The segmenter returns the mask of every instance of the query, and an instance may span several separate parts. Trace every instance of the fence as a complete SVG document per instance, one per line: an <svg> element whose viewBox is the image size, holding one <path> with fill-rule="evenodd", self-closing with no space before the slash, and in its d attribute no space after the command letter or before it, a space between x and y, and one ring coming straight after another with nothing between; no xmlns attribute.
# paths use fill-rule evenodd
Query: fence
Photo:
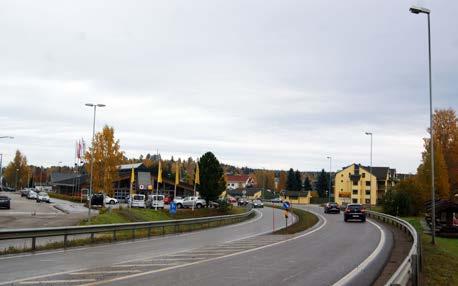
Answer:
<svg viewBox="0 0 458 286"><path fill-rule="evenodd" d="M241 214L216 216L208 217L185 219L148 222L125 223L119 224L109 224L89 226L73 226L59 227L35 228L4 230L0 230L0 240L32 239L31 249L36 251L36 244L37 238L41 238L63 236L64 247L68 246L68 236L82 235L86 234L90 235L91 242L94 242L94 235L100 233L112 233L112 239L117 241L117 233L121 231L132 231L132 238L135 238L135 232L138 230L147 230L147 237L151 236L153 230L162 230L162 235L165 235L165 227L175 227L175 230L180 227L186 225L199 225L203 228L205 224L208 226L212 223L220 224L240 221L249 218L254 212L253 208L248 210L248 211Z"/></svg>
<svg viewBox="0 0 458 286"><path fill-rule="evenodd" d="M409 253L395 272L386 283L387 286L400 286L411 285L415 286L419 285L419 277L421 266L421 243L419 235L414 227L406 221L394 216L389 215L372 211L368 211L367 213L369 217L379 220L392 225L400 229L411 237L413 243Z"/></svg>

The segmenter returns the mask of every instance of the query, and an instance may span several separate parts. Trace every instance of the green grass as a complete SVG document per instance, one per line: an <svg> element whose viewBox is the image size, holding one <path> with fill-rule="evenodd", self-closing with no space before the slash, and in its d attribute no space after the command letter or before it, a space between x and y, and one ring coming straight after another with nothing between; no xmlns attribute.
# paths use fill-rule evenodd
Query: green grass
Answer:
<svg viewBox="0 0 458 286"><path fill-rule="evenodd" d="M238 214L245 212L246 210L240 207L234 207L224 211L218 209L210 208L195 209L193 212L191 209L179 209L176 214L172 215L166 210L143 209L137 208L126 208L114 209L110 211L102 210L99 215L91 219L91 225L106 224L122 223L137 222L156 221L178 219L182 219L204 217L223 215ZM80 221L80 225L88 225L87 219Z"/></svg>
<svg viewBox="0 0 458 286"><path fill-rule="evenodd" d="M423 233L423 231L420 223L421 217L408 217L404 219L413 225L421 235L421 240L423 251L423 270L422 275L423 281L423 285L458 285L458 239L448 238L436 237L436 245L431 245L431 236Z"/></svg>

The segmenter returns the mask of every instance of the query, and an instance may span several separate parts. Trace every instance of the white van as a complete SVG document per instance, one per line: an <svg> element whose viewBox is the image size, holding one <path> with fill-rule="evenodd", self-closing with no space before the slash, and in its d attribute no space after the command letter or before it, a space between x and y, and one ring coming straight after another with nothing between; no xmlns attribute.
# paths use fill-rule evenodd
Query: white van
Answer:
<svg viewBox="0 0 458 286"><path fill-rule="evenodd" d="M147 204L148 207L153 208L159 208L164 209L164 200L165 196L163 195L150 195Z"/></svg>
<svg viewBox="0 0 458 286"><path fill-rule="evenodd" d="M131 207L146 208L145 199L145 195L141 194L134 194L131 201Z"/></svg>

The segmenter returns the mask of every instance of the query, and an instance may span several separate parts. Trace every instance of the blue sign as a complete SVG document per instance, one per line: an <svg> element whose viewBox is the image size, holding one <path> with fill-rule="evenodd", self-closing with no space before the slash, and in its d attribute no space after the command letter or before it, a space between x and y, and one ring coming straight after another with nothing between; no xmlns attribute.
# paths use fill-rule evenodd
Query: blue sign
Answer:
<svg viewBox="0 0 458 286"><path fill-rule="evenodd" d="M285 209L289 209L290 207L290 203L286 201L284 202L283 203L283 208Z"/></svg>
<svg viewBox="0 0 458 286"><path fill-rule="evenodd" d="M177 206L175 202L171 202L169 206L169 213L172 214L176 214L177 208Z"/></svg>

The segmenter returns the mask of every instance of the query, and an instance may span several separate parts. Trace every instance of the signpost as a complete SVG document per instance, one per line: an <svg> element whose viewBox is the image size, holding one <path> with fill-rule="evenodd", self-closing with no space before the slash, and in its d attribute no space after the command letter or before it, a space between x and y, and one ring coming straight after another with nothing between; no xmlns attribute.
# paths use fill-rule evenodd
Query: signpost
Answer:
<svg viewBox="0 0 458 286"><path fill-rule="evenodd" d="M285 218L286 230L288 226L288 211L291 207L290 203L286 201L284 201L282 207L283 205L284 212L284 216Z"/></svg>
<svg viewBox="0 0 458 286"><path fill-rule="evenodd" d="M176 214L177 208L176 202L174 202L172 201L169 205L169 213L173 215Z"/></svg>

